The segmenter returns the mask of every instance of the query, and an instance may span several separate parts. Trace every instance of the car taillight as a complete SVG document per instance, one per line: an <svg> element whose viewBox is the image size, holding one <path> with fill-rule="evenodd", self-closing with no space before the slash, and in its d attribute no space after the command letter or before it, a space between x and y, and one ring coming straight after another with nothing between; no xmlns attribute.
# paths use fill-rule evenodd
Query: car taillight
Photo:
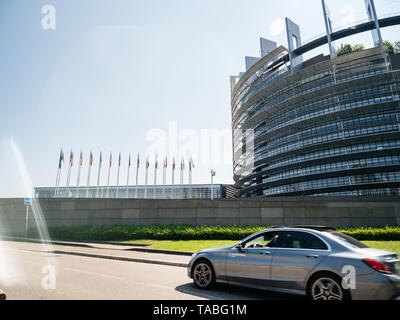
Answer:
<svg viewBox="0 0 400 320"><path fill-rule="evenodd" d="M373 269L379 272L387 274L392 274L392 273L387 265L383 262L378 260L370 259L364 259L363 262Z"/></svg>

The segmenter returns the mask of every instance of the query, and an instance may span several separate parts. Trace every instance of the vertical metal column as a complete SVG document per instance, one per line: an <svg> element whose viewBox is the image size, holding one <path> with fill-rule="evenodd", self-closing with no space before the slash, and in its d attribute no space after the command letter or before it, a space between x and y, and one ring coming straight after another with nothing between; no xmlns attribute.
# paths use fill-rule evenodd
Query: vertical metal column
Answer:
<svg viewBox="0 0 400 320"><path fill-rule="evenodd" d="M296 49L301 46L301 37L300 30L299 26L292 21L288 18L286 18L286 24L287 38L288 44L289 54L291 65L291 71L292 73L296 71L298 66L300 68L303 62L303 56L301 55L296 55L295 50Z"/></svg>
<svg viewBox="0 0 400 320"><path fill-rule="evenodd" d="M379 22L377 14L375 7L374 0L365 0L365 3L369 20L374 21L375 25L375 30L372 31L372 35L374 43L375 46L379 46L383 45L382 34L381 34Z"/></svg>
<svg viewBox="0 0 400 320"><path fill-rule="evenodd" d="M330 11L327 5L326 0L321 0L322 4L324 18L327 37L330 54L331 59L335 57L335 52L333 48L334 46L332 42L331 36L332 32L332 21Z"/></svg>

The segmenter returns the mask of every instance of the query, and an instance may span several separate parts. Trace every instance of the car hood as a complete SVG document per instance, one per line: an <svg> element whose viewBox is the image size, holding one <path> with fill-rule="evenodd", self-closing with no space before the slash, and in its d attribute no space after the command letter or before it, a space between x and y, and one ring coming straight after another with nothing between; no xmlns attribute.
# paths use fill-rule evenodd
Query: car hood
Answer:
<svg viewBox="0 0 400 320"><path fill-rule="evenodd" d="M228 246L224 247L212 248L199 251L198 253L202 253L219 252L225 252L231 249L233 247L231 246Z"/></svg>

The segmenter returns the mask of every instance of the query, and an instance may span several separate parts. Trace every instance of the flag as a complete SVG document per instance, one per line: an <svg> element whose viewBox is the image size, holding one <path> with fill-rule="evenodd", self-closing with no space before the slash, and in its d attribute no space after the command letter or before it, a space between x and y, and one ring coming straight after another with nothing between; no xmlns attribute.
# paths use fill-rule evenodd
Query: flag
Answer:
<svg viewBox="0 0 400 320"><path fill-rule="evenodd" d="M72 151L71 150L70 157L70 164L71 168L73 165L73 161L74 155Z"/></svg>
<svg viewBox="0 0 400 320"><path fill-rule="evenodd" d="M175 170L176 169L175 158L174 156L173 161L172 169Z"/></svg>
<svg viewBox="0 0 400 320"><path fill-rule="evenodd" d="M102 165L102 151L100 151L100 155L99 164L100 169Z"/></svg>
<svg viewBox="0 0 400 320"><path fill-rule="evenodd" d="M164 162L164 168L167 168L167 157L166 155Z"/></svg>
<svg viewBox="0 0 400 320"><path fill-rule="evenodd" d="M141 167L140 166L140 156L138 153L137 160L137 168Z"/></svg>
<svg viewBox="0 0 400 320"><path fill-rule="evenodd" d="M121 153L119 153L119 160L118 165L120 168L121 164Z"/></svg>
<svg viewBox="0 0 400 320"><path fill-rule="evenodd" d="M62 148L60 152L59 165L59 169L61 169L62 163L64 160L64 154L62 150Z"/></svg>
<svg viewBox="0 0 400 320"><path fill-rule="evenodd" d="M82 166L83 162L83 155L81 150L80 155L80 166Z"/></svg>
<svg viewBox="0 0 400 320"><path fill-rule="evenodd" d="M109 166L112 167L112 153L110 153L110 157Z"/></svg>
<svg viewBox="0 0 400 320"><path fill-rule="evenodd" d="M158 163L157 154L155 157L155 169L158 169Z"/></svg>
<svg viewBox="0 0 400 320"><path fill-rule="evenodd" d="M131 156L129 153L129 158L128 167L132 166L131 165Z"/></svg>
<svg viewBox="0 0 400 320"><path fill-rule="evenodd" d="M146 162L146 169L150 167L148 166L150 166L148 157L147 155Z"/></svg>
<svg viewBox="0 0 400 320"><path fill-rule="evenodd" d="M192 171L193 168L195 168L194 163L192 157L191 157L189 161L189 171Z"/></svg>
<svg viewBox="0 0 400 320"><path fill-rule="evenodd" d="M93 166L93 155L91 150L90 154L89 165L92 166Z"/></svg>
<svg viewBox="0 0 400 320"><path fill-rule="evenodd" d="M184 161L182 158L181 163L181 170L183 171L185 168Z"/></svg>

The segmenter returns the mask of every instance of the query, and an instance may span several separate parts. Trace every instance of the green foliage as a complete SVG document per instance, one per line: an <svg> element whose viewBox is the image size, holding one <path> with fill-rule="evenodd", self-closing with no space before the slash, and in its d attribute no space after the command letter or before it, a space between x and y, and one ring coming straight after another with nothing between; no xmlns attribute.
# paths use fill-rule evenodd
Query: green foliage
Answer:
<svg viewBox="0 0 400 320"><path fill-rule="evenodd" d="M385 42L384 40L384 45L386 45L388 49L387 49L389 54L395 54L399 53L397 49L396 48L396 44L395 44L391 42L386 40Z"/></svg>
<svg viewBox="0 0 400 320"><path fill-rule="evenodd" d="M390 227L388 226L384 228L353 228L349 229L341 230L341 232L345 233L361 241L396 241L400 240L400 227Z"/></svg>
<svg viewBox="0 0 400 320"><path fill-rule="evenodd" d="M395 49L396 53L400 53L400 41L396 41L398 42L395 42Z"/></svg>
<svg viewBox="0 0 400 320"><path fill-rule="evenodd" d="M113 226L91 227L57 227L49 228L49 232L51 239L57 240L74 241L126 241L143 239L160 240L233 240L242 239L256 232L270 228L267 226L201 226L177 225L162 226L160 225L153 225L151 226ZM388 227L384 228L359 228L343 229L339 231L354 237L359 240L384 241L396 241L400 240L400 227ZM29 231L29 237L38 237L37 232L34 228Z"/></svg>
<svg viewBox="0 0 400 320"><path fill-rule="evenodd" d="M338 50L337 48L337 56L339 56L355 52L361 51L365 49L364 45L360 44L357 44L353 46L350 44L341 44L341 46Z"/></svg>

